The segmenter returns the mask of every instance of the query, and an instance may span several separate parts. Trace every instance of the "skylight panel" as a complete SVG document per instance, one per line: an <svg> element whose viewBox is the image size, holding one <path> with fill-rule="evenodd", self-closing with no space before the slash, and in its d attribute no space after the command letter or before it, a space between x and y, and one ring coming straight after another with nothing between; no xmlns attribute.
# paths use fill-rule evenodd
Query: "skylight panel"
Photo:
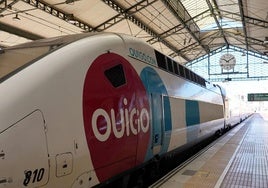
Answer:
<svg viewBox="0 0 268 188"><path fill-rule="evenodd" d="M232 20L223 18L224 19L219 20L219 23L222 29L236 28L240 28L242 27L242 23L237 21ZM218 30L219 29L216 23L214 23L216 22L212 23L202 28L200 28L201 30L201 32L216 30Z"/></svg>

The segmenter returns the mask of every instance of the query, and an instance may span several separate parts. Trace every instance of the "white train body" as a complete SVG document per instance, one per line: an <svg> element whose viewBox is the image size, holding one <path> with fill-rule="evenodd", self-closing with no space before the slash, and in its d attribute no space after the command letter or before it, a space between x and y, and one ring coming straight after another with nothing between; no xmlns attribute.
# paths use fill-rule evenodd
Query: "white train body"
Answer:
<svg viewBox="0 0 268 188"><path fill-rule="evenodd" d="M1 77L0 96L0 187L6 188L13 187L65 187L78 188L94 186L126 171L144 164L156 156L163 156L187 144L191 145L212 134L224 127L224 91L219 87L209 83L184 67L171 60L144 43L134 38L123 35L102 33L104 34L71 36L35 42L8 49L2 50L0 54L0 73ZM184 70L184 75L180 74L180 70ZM19 68L9 68L15 65ZM161 60L165 60L165 66ZM24 61L24 65L19 64Z"/></svg>

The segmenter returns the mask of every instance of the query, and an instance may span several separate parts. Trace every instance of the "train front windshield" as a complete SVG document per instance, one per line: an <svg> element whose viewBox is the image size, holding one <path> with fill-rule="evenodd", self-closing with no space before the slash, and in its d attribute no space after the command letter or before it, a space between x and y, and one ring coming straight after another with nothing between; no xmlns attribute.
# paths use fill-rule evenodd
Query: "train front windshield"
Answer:
<svg viewBox="0 0 268 188"><path fill-rule="evenodd" d="M26 67L43 56L60 47L79 39L86 37L88 35L82 34L78 35L71 35L62 37L56 37L48 39L43 39L36 41L12 47L10 47L2 49L0 47L0 83L2 82L9 77L25 67Z"/></svg>
<svg viewBox="0 0 268 188"><path fill-rule="evenodd" d="M34 60L39 58L41 56L49 52L50 48L47 46L44 46L40 47L35 47L11 49L9 50L10 49L0 51L0 80L11 74L15 71L21 68Z"/></svg>

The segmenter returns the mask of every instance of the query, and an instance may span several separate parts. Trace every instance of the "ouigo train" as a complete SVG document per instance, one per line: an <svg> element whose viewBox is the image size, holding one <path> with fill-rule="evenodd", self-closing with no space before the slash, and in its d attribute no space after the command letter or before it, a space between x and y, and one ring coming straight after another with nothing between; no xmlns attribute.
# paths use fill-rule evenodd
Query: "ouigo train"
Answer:
<svg viewBox="0 0 268 188"><path fill-rule="evenodd" d="M94 186L107 182L116 177L126 177L134 170L143 169L156 158L161 158L170 156L181 147L189 147L225 128L226 124L224 103L225 99L225 90L219 86L212 84L190 70L136 38L125 35L109 33L74 35L40 40L8 48L0 49L0 187L8 188L21 187L60 187L81 188Z"/></svg>

